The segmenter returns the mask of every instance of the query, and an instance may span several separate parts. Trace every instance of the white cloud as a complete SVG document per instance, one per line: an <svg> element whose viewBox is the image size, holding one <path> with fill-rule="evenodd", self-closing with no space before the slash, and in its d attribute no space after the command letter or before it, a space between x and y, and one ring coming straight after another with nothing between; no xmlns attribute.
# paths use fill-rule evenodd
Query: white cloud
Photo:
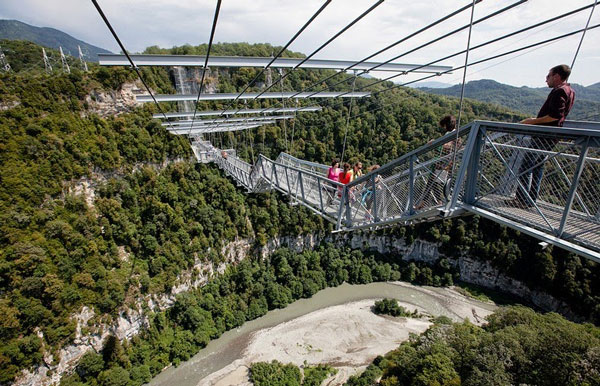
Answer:
<svg viewBox="0 0 600 386"><path fill-rule="evenodd" d="M138 52L151 45L169 47L177 45L206 43L209 37L216 0L98 0L128 50ZM469 4L469 0L421 0L410 2L403 0L387 0L319 54L320 58L359 60L465 5ZM324 0L281 0L277 1L257 0L223 0L215 37L215 42L268 42L274 45L284 45L321 5ZM74 0L47 1L41 0L3 0L0 6L0 18L16 19L35 25L57 28L87 42L118 52L118 47L90 1ZM507 84L542 86L547 68L556 63L571 63L579 37L572 37L522 56L516 55L471 68L467 79L491 78ZM472 39L474 45L587 4L592 0L532 0L474 27ZM289 49L308 54L373 4L375 0L334 0ZM473 59L504 51L584 27L590 12L586 10L575 16L557 22L539 32L531 32L470 54ZM570 81L587 84L600 81L597 70L600 66L597 49L600 33L599 29L588 32ZM466 11L379 56L376 60L386 60L467 23L471 12ZM404 57L397 61L412 63L427 62L466 48L466 31ZM513 2L483 1L476 6L475 20ZM440 81L460 82L462 74L456 73ZM456 57L443 64L462 65L465 57ZM600 10L596 10L591 25L600 23Z"/></svg>

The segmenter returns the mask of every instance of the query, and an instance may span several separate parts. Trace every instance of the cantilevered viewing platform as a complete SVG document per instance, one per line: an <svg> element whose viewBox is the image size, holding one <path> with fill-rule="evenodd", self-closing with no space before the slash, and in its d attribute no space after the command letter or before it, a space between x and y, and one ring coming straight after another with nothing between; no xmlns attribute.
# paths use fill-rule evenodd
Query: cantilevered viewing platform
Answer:
<svg viewBox="0 0 600 386"><path fill-rule="evenodd" d="M237 122L248 122L257 123L267 121L271 121L292 119L295 117L292 115L279 115L277 116L269 116L251 117L233 118L194 120L182 120L174 122L168 122L162 123L162 126L184 126L188 127L192 125L192 122L194 127L202 127L206 125L212 125L221 123L226 122L232 123Z"/></svg>
<svg viewBox="0 0 600 386"><path fill-rule="evenodd" d="M170 128L166 129L172 134L179 135L194 135L233 131L245 130L258 127L263 125L270 124L275 124L275 121L267 121L265 122L256 123L238 124L207 125L200 127L189 128L184 127Z"/></svg>
<svg viewBox="0 0 600 386"><path fill-rule="evenodd" d="M334 223L337 231L349 231L359 229L374 229L395 224L411 224L423 221L430 221L473 213L532 236L545 243L556 245L600 263L600 199L599 195L600 167L600 122L568 122L561 128L486 121L475 121L458 129L458 133L449 133L345 185L327 178L328 166L301 160L282 152L275 161L260 154L254 166L230 154L225 158L221 149L214 148L208 141L193 141L192 146L200 162L214 162L251 193L275 189ZM537 198L528 196L521 202L515 198L516 191L523 188L529 169L520 166L534 162L545 169ZM439 165L450 166L443 174Z"/></svg>
<svg viewBox="0 0 600 386"><path fill-rule="evenodd" d="M356 64L356 61L317 59L310 59L301 64L304 58L277 58L270 67L277 68L327 69L340 70L350 69L360 71L368 71L376 67L376 71L397 72L434 73L448 72L453 67L432 65L426 66L414 64L371 62L363 62ZM136 66L174 66L203 67L206 60L205 56L181 55L130 55ZM207 67L250 67L265 68L271 61L272 57L243 57L209 56ZM129 66L130 64L125 55L119 54L99 54L99 64L103 66L113 66L118 65Z"/></svg>
<svg viewBox="0 0 600 386"><path fill-rule="evenodd" d="M254 92L241 94L235 93L195 94L178 94L174 95L166 94L155 95L156 102L197 101L231 100L240 99L287 99L292 98L296 99L317 98L335 98L339 97L346 98L361 98L370 96L371 92L349 92L342 91L338 92L274 92L258 93ZM142 103L153 102L151 95L140 95L136 97L136 101Z"/></svg>
<svg viewBox="0 0 600 386"><path fill-rule="evenodd" d="M171 118L181 118L205 116L222 116L244 114L267 114L278 113L301 112L313 112L322 110L322 106L309 106L305 107L290 107L274 108L252 109L237 109L223 110L201 111L197 111L194 115L194 112L173 112L162 114L154 114L152 118L158 119Z"/></svg>

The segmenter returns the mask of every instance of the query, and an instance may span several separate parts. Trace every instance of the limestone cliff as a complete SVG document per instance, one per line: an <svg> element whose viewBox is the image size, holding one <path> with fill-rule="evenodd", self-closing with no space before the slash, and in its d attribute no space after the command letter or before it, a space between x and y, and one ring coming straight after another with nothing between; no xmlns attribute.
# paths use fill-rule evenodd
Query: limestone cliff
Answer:
<svg viewBox="0 0 600 386"><path fill-rule="evenodd" d="M297 252L316 248L323 240L341 246L349 246L353 249L367 249L376 250L381 253L391 253L406 261L419 261L432 264L441 258L447 258L451 264L459 270L461 280L470 283L508 293L518 297L544 310L558 312L574 320L580 319L570 309L568 305L545 293L532 289L500 272L488 263L469 256L450 258L440 253L438 244L418 239L408 245L404 239L372 233L345 233L341 234L321 236L313 234L290 237L282 237L269 240L264 247L257 247L254 239L242 239L229 243L220 251L226 262L216 266L197 260L194 266L180 275L168 294L150 295L136 299L134 307L121 310L118 317L109 325L98 325L88 326L88 322L95 316L94 311L86 307L72 317L77 322L76 337L72 344L60 350L60 357L56 360L49 354L45 355L45 364L37 368L32 372L25 370L23 376L14 384L19 385L47 385L59 383L62 376L73 371L79 359L89 350L100 351L106 338L113 334L121 340L132 338L148 325L150 313L165 310L173 304L177 294L195 289L203 285L216 273L223 273L228 264L234 264L255 253L263 257L282 247L288 247Z"/></svg>

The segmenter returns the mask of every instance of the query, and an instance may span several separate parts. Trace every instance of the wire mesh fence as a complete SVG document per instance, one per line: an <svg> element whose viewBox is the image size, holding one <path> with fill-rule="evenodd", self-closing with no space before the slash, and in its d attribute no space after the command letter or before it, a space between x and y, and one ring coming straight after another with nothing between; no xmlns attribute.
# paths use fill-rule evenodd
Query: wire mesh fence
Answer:
<svg viewBox="0 0 600 386"><path fill-rule="evenodd" d="M476 195L472 204L528 227L540 230L551 236L556 237L600 251L600 223L599 219L600 203L600 152L598 144L598 136L579 135L575 132L567 130L558 130L545 133L543 128L528 128L533 133L525 134L521 131L507 130L500 125L493 127L487 127L484 134L478 162L478 171L476 188Z"/></svg>
<svg viewBox="0 0 600 386"><path fill-rule="evenodd" d="M364 226L406 221L416 218L425 213L438 212L446 207L452 196L456 178L461 166L465 147L470 130L465 129L460 131L457 139L455 132L449 134L372 172L348 185L343 204L345 206L343 223L348 227Z"/></svg>

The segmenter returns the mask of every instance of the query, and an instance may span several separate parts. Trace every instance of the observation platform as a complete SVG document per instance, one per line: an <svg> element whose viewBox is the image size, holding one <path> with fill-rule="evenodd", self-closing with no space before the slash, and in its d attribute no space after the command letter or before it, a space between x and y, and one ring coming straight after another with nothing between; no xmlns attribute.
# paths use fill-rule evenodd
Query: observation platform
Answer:
<svg viewBox="0 0 600 386"><path fill-rule="evenodd" d="M283 58L279 57L269 66L275 68L285 68L294 69L298 68L309 69L324 69L341 70L350 69L360 71L368 71L376 66L376 71L396 72L439 73L450 71L453 67L434 65L423 66L416 64L391 63L373 62L361 62L323 59ZM136 66L171 66L204 67L206 56L184 55L153 55L139 54L130 56ZM266 68L273 59L272 57L246 57L210 56L206 67L243 67ZM98 54L100 66L129 66L130 64L126 56L122 54Z"/></svg>
<svg viewBox="0 0 600 386"><path fill-rule="evenodd" d="M342 91L338 92L265 92L261 93L255 92L248 92L240 94L236 93L194 94L160 94L155 96L156 102L197 101L203 101L247 99L288 99L292 98L296 99L317 98L361 98L370 96L371 92L347 92ZM148 95L136 95L136 101L141 103L154 102L152 96Z"/></svg>

